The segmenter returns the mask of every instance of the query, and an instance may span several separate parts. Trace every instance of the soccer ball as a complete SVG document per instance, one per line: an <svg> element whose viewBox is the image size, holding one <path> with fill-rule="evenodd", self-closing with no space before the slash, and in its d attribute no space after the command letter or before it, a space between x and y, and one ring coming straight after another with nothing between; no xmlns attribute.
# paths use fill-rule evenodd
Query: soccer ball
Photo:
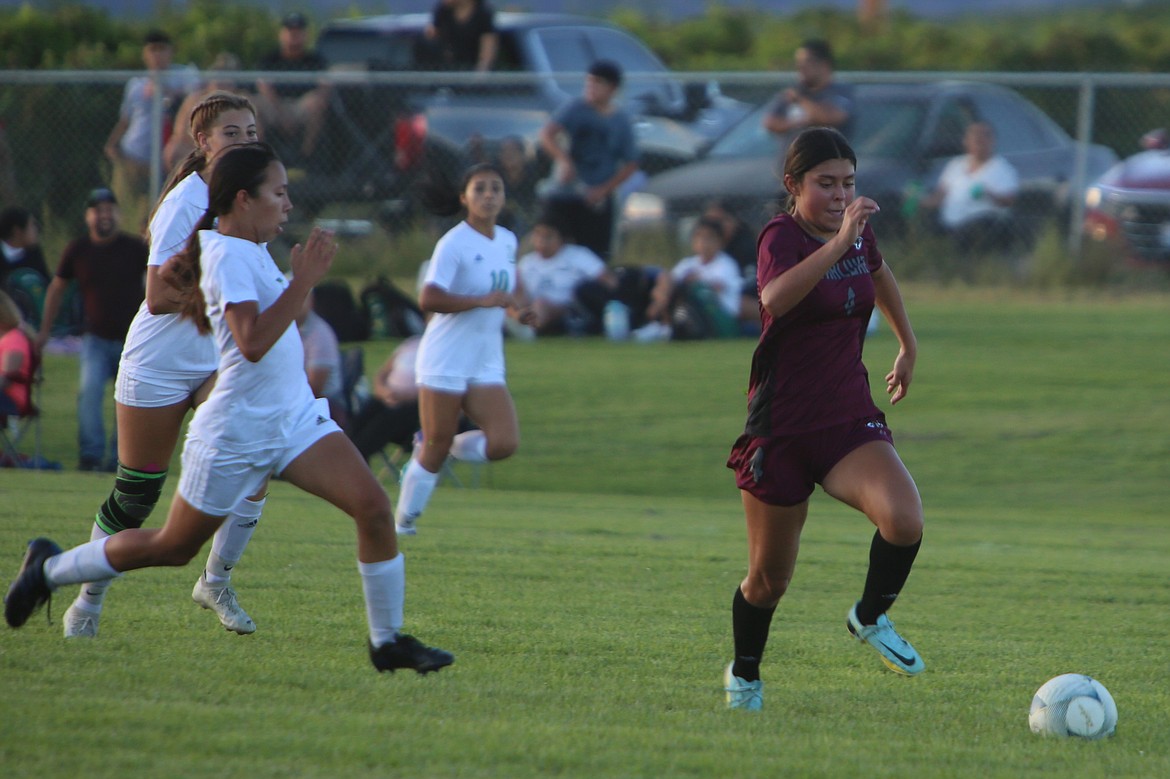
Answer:
<svg viewBox="0 0 1170 779"><path fill-rule="evenodd" d="M1069 673L1057 676L1048 681L1038 689L1033 698L1029 716L1029 725L1032 732L1047 736L1066 737L1070 736L1093 740L1109 737L1115 732L1118 715L1115 703L1109 692L1101 683L1086 675Z"/></svg>

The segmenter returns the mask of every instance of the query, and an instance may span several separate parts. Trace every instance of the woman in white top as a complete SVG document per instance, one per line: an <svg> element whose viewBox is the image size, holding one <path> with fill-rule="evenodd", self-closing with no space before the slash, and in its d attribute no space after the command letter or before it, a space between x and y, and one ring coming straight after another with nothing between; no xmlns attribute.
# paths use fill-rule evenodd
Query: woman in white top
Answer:
<svg viewBox="0 0 1170 779"><path fill-rule="evenodd" d="M14 628L22 625L59 585L104 580L141 567L185 565L195 556L239 500L255 491L275 471L289 482L332 503L355 519L357 551L367 610L370 658L378 671L411 668L423 674L451 664L453 657L401 633L405 581L403 556L398 552L388 497L352 444L328 415L327 401L314 398L306 380L292 381L288 377L303 376L303 348L294 320L306 296L331 266L336 249L332 233L315 228L303 248L295 245L291 254L292 280L286 279L267 252L266 243L279 235L290 210L286 170L268 144L251 144L230 148L218 157L209 182L209 206L184 251L165 266L163 278L181 291L180 315L195 322L201 333L212 332L220 354L216 384L191 421L183 451L183 473L163 529L131 529L64 551L44 537L30 543L25 562L6 599L6 619Z"/></svg>
<svg viewBox="0 0 1170 779"><path fill-rule="evenodd" d="M424 205L435 214L448 217L465 211L465 218L438 240L424 280L419 301L422 311L431 313L416 359L422 441L404 471L395 519L399 535L415 535L415 522L427 505L447 456L473 462L504 459L516 451L520 439L514 403L506 385L502 331L507 308L517 307L516 235L496 223L506 200L503 176L493 164L481 163L467 169L457 189L446 182L434 182L422 191ZM464 413L481 429L458 433L460 415ZM523 310L519 316L524 323L532 321L531 311Z"/></svg>
<svg viewBox="0 0 1170 779"><path fill-rule="evenodd" d="M92 540L142 525L158 502L186 412L203 400L212 385L219 356L212 337L199 334L191 322L178 317L176 291L159 279L160 268L170 257L183 250L195 224L208 209L208 163L227 147L258 140L255 111L248 98L225 92L212 92L195 106L190 116L190 133L196 147L171 175L149 224L150 251L147 271L146 296L128 331L115 385L119 461L114 489L97 513L91 533ZM238 562L259 521L265 494L263 489L256 495L241 501L217 535L204 573L194 587L193 598L202 607L213 609L226 629L242 634L254 632L255 624L239 605L229 574ZM65 637L95 637L109 581L87 583L63 617Z"/></svg>

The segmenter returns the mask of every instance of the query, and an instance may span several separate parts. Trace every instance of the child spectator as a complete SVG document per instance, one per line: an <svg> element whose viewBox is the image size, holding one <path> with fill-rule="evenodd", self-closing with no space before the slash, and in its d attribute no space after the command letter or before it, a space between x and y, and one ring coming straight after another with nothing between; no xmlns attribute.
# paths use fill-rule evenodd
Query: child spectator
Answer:
<svg viewBox="0 0 1170 779"><path fill-rule="evenodd" d="M583 282L595 280L611 288L616 286L616 281L604 262L591 250L566 240L566 233L558 219L548 213L539 218L531 233L533 251L523 256L518 263L518 272L521 282L521 298L534 310L536 319L530 329L540 335L562 334L575 328L569 325L575 316L579 322L583 315L575 301L576 291ZM514 335L524 326L510 316L509 324Z"/></svg>
<svg viewBox="0 0 1170 779"><path fill-rule="evenodd" d="M669 272L659 273L646 312L647 324L633 332L634 340L645 341L669 340L672 336L678 338L700 338L737 333L737 318L739 313L742 276L737 262L723 251L724 239L720 223L704 217L696 223L691 236L693 255L683 259Z"/></svg>

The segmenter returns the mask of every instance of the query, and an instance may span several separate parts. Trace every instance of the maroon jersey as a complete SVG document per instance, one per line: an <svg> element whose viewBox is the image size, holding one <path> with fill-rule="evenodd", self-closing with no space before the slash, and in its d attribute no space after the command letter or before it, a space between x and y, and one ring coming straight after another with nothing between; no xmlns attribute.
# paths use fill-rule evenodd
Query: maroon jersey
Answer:
<svg viewBox="0 0 1170 779"><path fill-rule="evenodd" d="M797 434L879 414L871 395L867 371L861 358L867 324L876 300L872 276L884 263L871 228L867 223L859 240L852 244L803 300L778 319L761 307L762 331L751 365L746 435L760 437ZM758 239L757 281L761 292L768 283L821 248L824 243L805 232L790 214L783 213L769 221Z"/></svg>

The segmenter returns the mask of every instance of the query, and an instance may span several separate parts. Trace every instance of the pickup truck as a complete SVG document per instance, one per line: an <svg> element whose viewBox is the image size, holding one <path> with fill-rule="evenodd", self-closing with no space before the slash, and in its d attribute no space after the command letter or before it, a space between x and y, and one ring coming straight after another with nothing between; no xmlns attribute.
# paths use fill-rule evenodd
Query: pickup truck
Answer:
<svg viewBox="0 0 1170 779"><path fill-rule="evenodd" d="M323 184L319 201L368 200L406 194L415 174L430 165L439 164L459 170L472 153L491 152L496 141L510 135L525 140L529 155L537 155L536 133L560 104L582 93L585 71L597 58L616 61L626 74L620 98L634 119L644 171L650 175L690 161L706 145L750 110L751 106L721 94L716 83L684 83L642 43L622 29L600 20L561 14L496 13L495 20L500 44L495 71L487 74L443 72L424 33L430 18L427 14L386 15L334 21L324 26L315 45L333 70L345 75L336 85L330 130L350 152L334 151L335 166L347 174L322 178L309 166L307 175Z"/></svg>

